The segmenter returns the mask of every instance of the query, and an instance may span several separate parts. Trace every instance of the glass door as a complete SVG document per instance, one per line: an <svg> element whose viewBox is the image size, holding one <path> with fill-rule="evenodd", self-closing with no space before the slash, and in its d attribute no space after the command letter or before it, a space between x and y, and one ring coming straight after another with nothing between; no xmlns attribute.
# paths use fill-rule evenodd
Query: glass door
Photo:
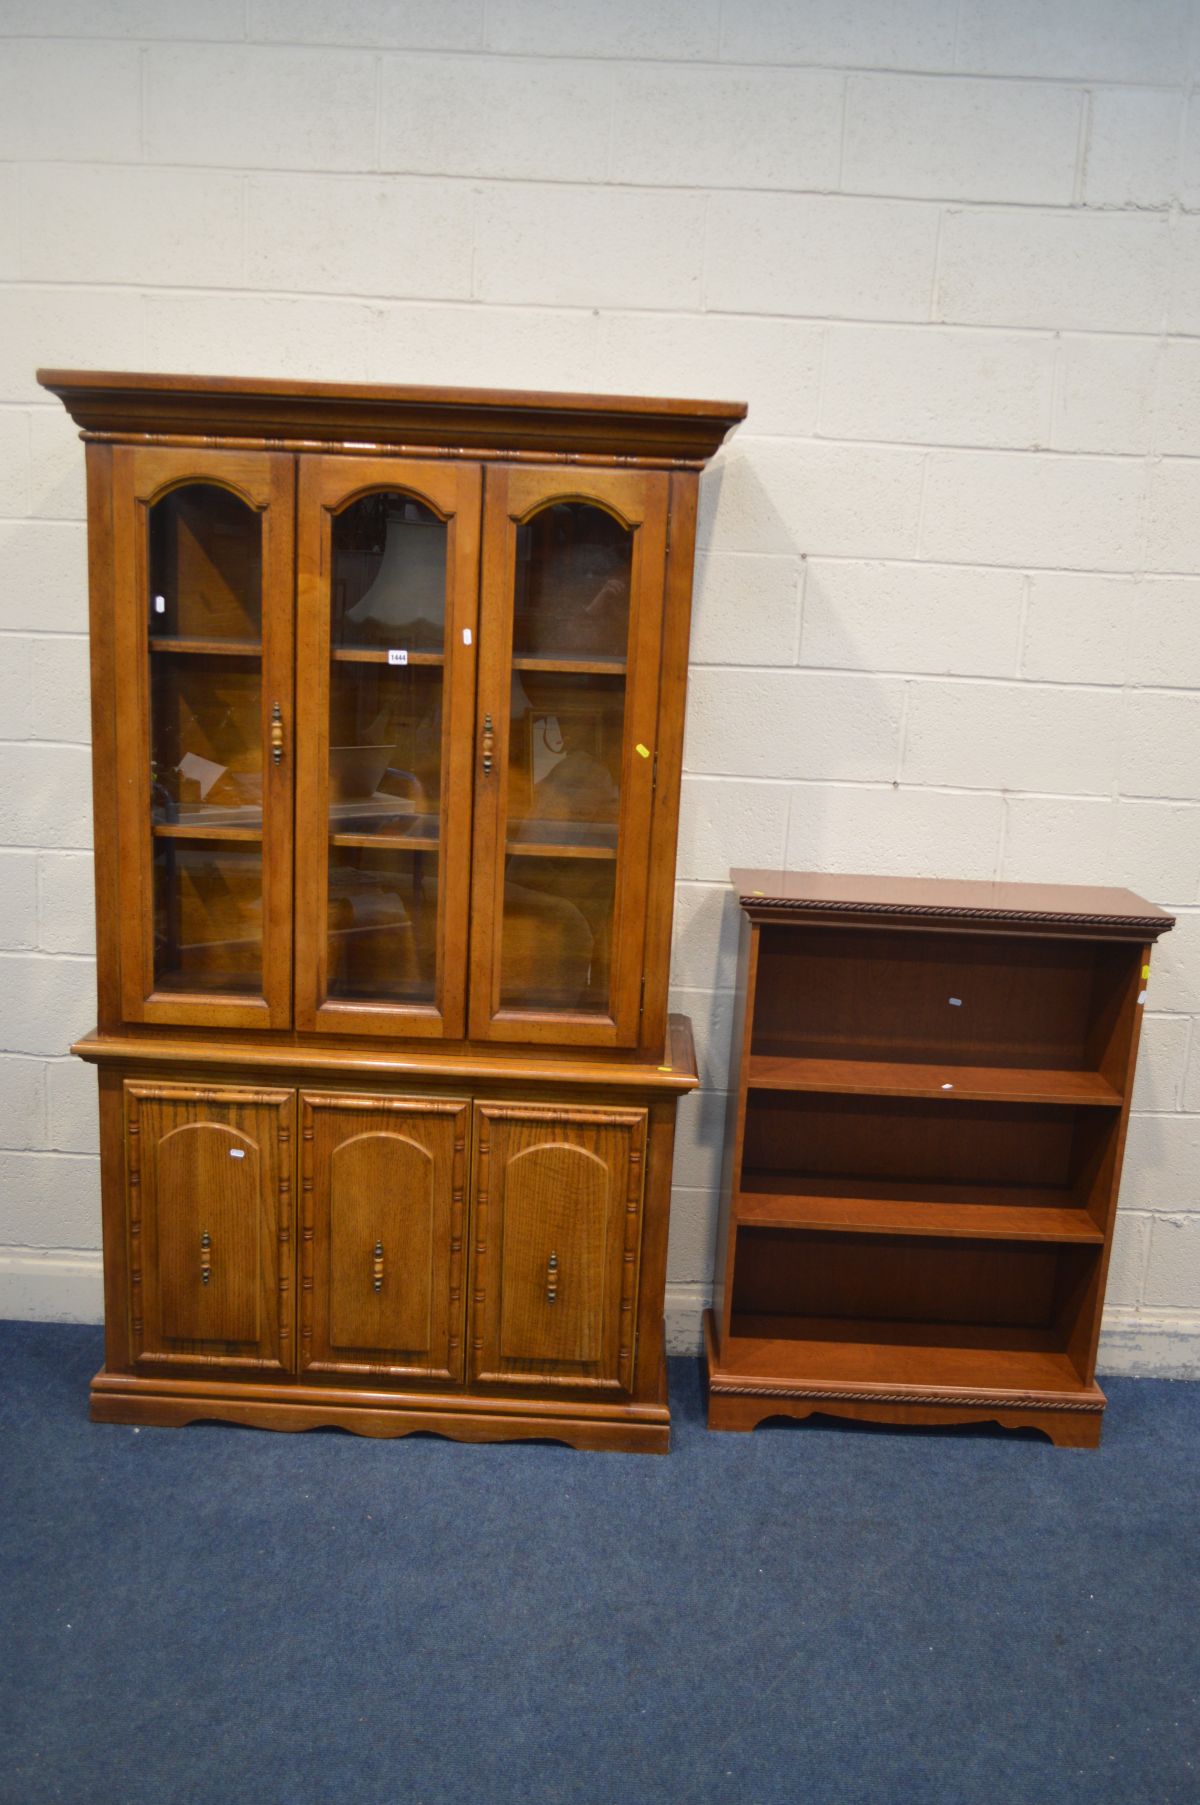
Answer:
<svg viewBox="0 0 1200 1805"><path fill-rule="evenodd" d="M655 745L668 479L662 474L495 466L487 469L482 582L484 632L477 711L475 856L473 872L471 1034L478 1038L623 1046L638 1043Z"/></svg>
<svg viewBox="0 0 1200 1805"><path fill-rule="evenodd" d="M297 796L296 1003L299 1028L357 1034L460 1037L464 1031L471 808L471 749L481 476L477 464L314 455L301 458L300 485L298 690L302 715Z"/></svg>
<svg viewBox="0 0 1200 1805"><path fill-rule="evenodd" d="M123 1011L133 1021L276 1029L290 1023L293 462L290 455L118 448L113 463L113 522L118 662L124 683L116 699L120 853L124 868L136 875L140 908L127 909L121 927Z"/></svg>

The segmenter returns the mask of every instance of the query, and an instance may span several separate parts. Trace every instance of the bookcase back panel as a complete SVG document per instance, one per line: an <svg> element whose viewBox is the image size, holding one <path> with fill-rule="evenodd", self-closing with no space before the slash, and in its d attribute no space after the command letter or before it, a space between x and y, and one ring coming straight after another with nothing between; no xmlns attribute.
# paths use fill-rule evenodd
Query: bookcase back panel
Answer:
<svg viewBox="0 0 1200 1805"><path fill-rule="evenodd" d="M797 1333L803 1332L803 1324L841 1320L973 1325L1055 1331L1064 1295L1082 1264L1094 1260L1095 1252L1008 1241L965 1241L924 1237L839 1235L742 1227L738 1230L733 1316L790 1318ZM786 1332L787 1322L773 1326L773 1332Z"/></svg>
<svg viewBox="0 0 1200 1805"><path fill-rule="evenodd" d="M761 933L752 1051L793 1056L927 1061L979 1065L1084 1069L1090 1065L1088 1042L1097 955L1095 943L1006 936L765 925Z"/></svg>
<svg viewBox="0 0 1200 1805"><path fill-rule="evenodd" d="M816 1095L800 1096L756 1093L747 1107L742 1168L742 1189L753 1188L762 1174L791 1175L800 1189L805 1178L838 1177L850 1185L855 1180L904 1180L942 1185L1079 1188L1083 1197L1117 1124L1107 1112L1067 1108L949 1101L935 1102Z"/></svg>

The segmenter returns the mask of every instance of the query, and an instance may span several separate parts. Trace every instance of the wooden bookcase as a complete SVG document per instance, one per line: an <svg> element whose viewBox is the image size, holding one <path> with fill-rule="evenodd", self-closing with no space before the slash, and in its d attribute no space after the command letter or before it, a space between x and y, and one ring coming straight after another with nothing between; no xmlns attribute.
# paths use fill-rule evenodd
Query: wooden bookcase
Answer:
<svg viewBox="0 0 1200 1805"><path fill-rule="evenodd" d="M585 1447L664 1451L668 1440L663 1304L675 1104L697 1082L688 1021L668 1014L667 991L695 521L700 469L746 411L739 403L75 371L39 372L83 431L88 483L99 1023L73 1050L99 1068L106 1359L90 1390L97 1420L166 1425L208 1417L284 1430L329 1424L380 1437L426 1430L475 1441L547 1436Z"/></svg>
<svg viewBox="0 0 1200 1805"><path fill-rule="evenodd" d="M1096 1354L1151 945L1174 918L1125 890L734 871L742 928L716 1284L706 1328L710 1428L746 1430L770 1415L828 1414L902 1423L942 1424L987 1420L1044 1430L1058 1445L1097 1446L1105 1400L1095 1381Z"/></svg>

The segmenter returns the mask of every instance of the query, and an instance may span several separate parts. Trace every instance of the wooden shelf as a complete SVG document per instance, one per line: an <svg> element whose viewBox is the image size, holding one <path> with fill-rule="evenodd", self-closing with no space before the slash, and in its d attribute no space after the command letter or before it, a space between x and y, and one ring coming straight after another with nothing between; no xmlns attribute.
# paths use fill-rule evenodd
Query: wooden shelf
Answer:
<svg viewBox="0 0 1200 1805"><path fill-rule="evenodd" d="M747 1172L733 1204L738 1227L746 1227L991 1240L1010 1240L1103 1245L1104 1232L1067 1191L999 1186L954 1186L872 1183L841 1178L829 1181L779 1173Z"/></svg>
<svg viewBox="0 0 1200 1805"><path fill-rule="evenodd" d="M258 827L238 826L206 825L199 823L165 823L153 822L152 831L155 838L194 841L246 842L261 843L262 839L261 823Z"/></svg>
<svg viewBox="0 0 1200 1805"><path fill-rule="evenodd" d="M356 648L338 647L331 650L331 660L335 663L358 663L388 665L388 648ZM417 666L424 667L442 667L445 661L443 653L428 651L409 651L405 665L393 667L399 669Z"/></svg>
<svg viewBox="0 0 1200 1805"><path fill-rule="evenodd" d="M506 842L506 856L604 860L616 860L616 847L566 843L550 843L539 841L510 841Z"/></svg>
<svg viewBox="0 0 1200 1805"><path fill-rule="evenodd" d="M618 828L616 824L597 824L584 822L532 820L510 826L506 842L506 855L511 856L606 859L616 859Z"/></svg>
<svg viewBox="0 0 1200 1805"><path fill-rule="evenodd" d="M846 1095L883 1096L1120 1108L1123 1098L1099 1072L995 1066L930 1065L904 1062L789 1057L773 1054L751 1054L747 1061L747 1085L750 1090L832 1093Z"/></svg>
<svg viewBox="0 0 1200 1805"><path fill-rule="evenodd" d="M606 675L624 676L627 668L626 660L622 658L587 657L566 657L531 655L515 655L512 660L512 669L517 672L557 674Z"/></svg>
<svg viewBox="0 0 1200 1805"><path fill-rule="evenodd" d="M886 1388L910 1386L915 1389L966 1388L989 1392L1085 1394L1094 1392L1094 1386L1082 1378L1054 1331L852 1319L735 1316L721 1352L721 1377L761 1378L765 1384L838 1385Z"/></svg>
<svg viewBox="0 0 1200 1805"><path fill-rule="evenodd" d="M242 658L261 658L262 647L260 642L248 642L192 637L158 636L152 635L149 640L149 649L155 653L179 653L191 655L218 656Z"/></svg>
<svg viewBox="0 0 1200 1805"><path fill-rule="evenodd" d="M355 847L418 852L439 850L440 842L436 837L421 837L405 834L338 832L330 834L330 844L335 847Z"/></svg>

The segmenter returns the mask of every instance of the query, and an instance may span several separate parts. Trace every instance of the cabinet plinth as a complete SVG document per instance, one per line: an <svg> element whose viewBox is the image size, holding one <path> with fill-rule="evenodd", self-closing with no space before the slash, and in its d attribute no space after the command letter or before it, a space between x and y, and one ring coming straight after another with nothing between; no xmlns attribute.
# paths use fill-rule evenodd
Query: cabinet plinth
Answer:
<svg viewBox="0 0 1200 1805"><path fill-rule="evenodd" d="M1095 1381L1096 1354L1151 947L1173 918L1127 891L735 871L742 930L714 1305L705 1322L710 1428L746 1431L770 1416L830 1415L917 1426L992 1421L1041 1430L1060 1446L1097 1446L1105 1400Z"/></svg>
<svg viewBox="0 0 1200 1805"><path fill-rule="evenodd" d="M87 442L99 1023L74 1050L99 1068L107 1359L91 1390L97 1420L178 1425L202 1417L286 1429L335 1424L372 1436L430 1430L469 1441L547 1436L579 1446L665 1451L668 1433L662 1318L675 1103L697 1081L689 1025L666 1007L698 470L745 413L739 404L44 370Z"/></svg>

